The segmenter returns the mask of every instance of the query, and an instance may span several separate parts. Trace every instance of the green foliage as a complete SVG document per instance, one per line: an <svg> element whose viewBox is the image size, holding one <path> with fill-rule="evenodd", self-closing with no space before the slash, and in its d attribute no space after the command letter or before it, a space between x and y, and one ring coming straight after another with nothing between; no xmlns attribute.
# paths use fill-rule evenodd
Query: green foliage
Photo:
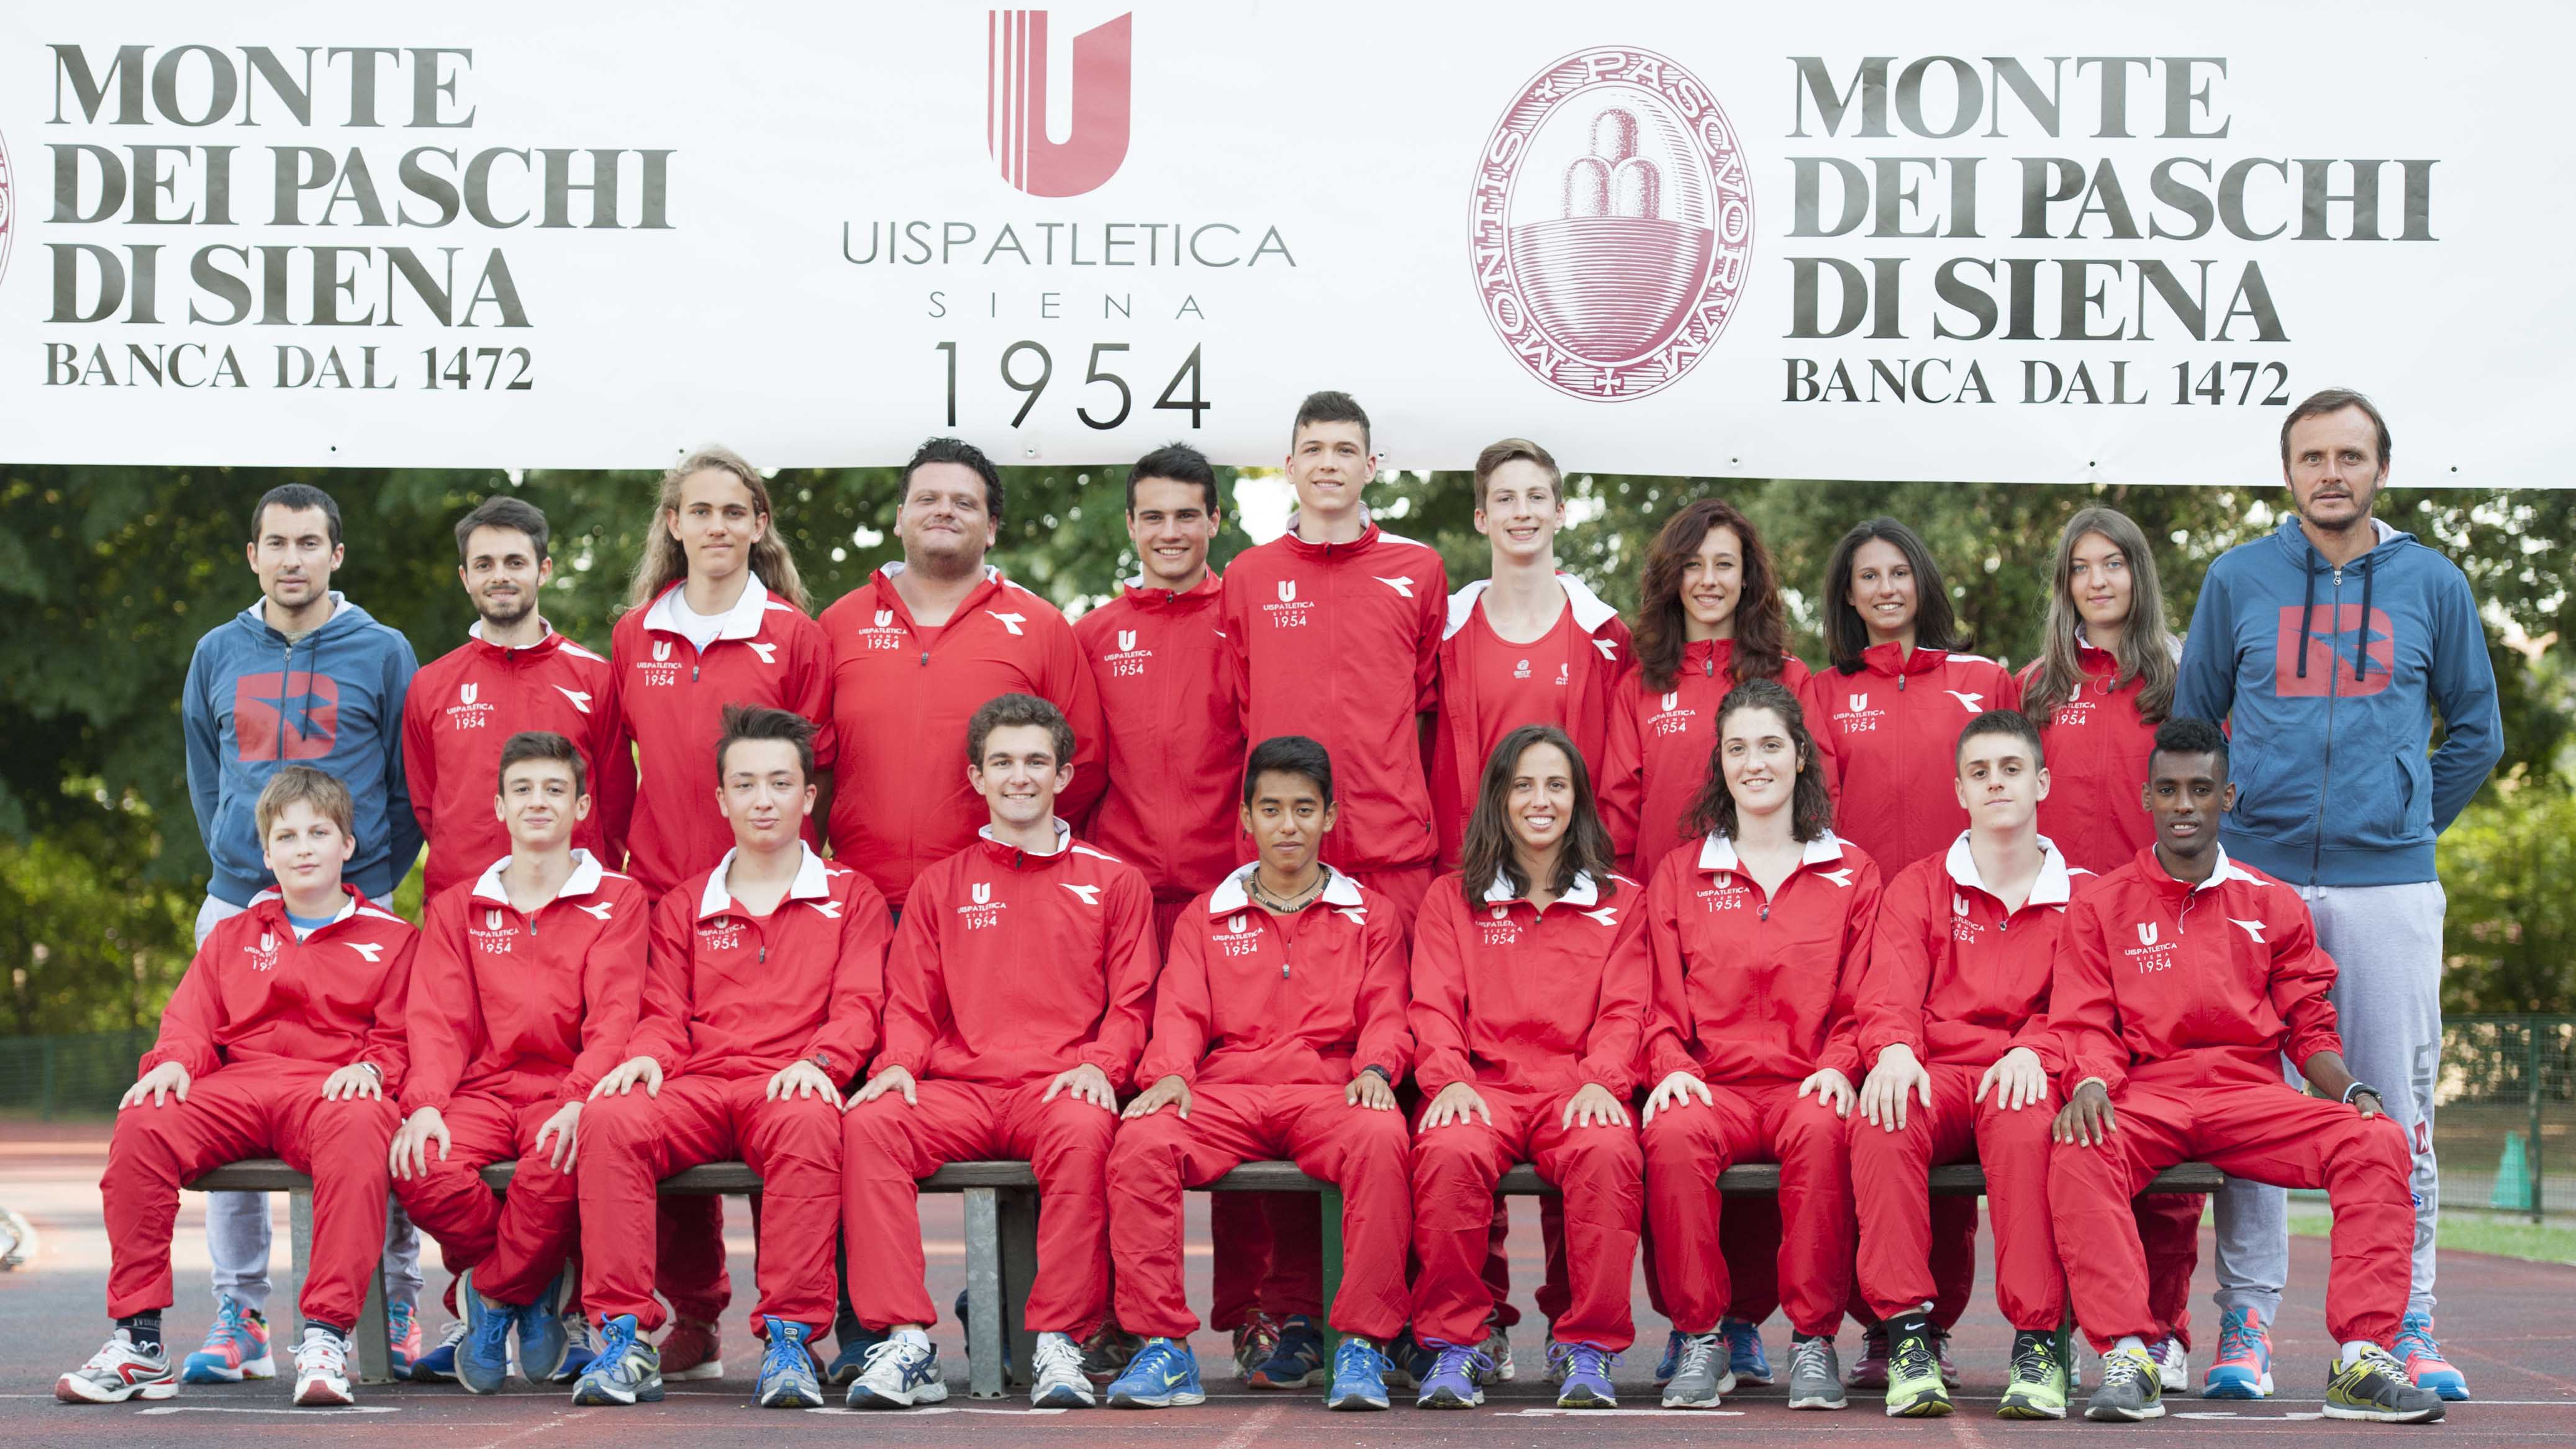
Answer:
<svg viewBox="0 0 2576 1449"><path fill-rule="evenodd" d="M182 962L206 864L186 795L177 700L194 641L256 596L241 550L255 498L280 482L309 481L330 489L344 510L349 556L334 585L408 636L424 662L456 646L471 616L453 571L453 521L484 495L513 490L549 513L558 570L544 612L566 634L604 648L650 519L655 473L0 467L0 600L18 624L0 639L0 951L27 977L11 994L14 1030L70 1030L150 1018ZM2056 535L2074 509L2099 501L2130 511L2154 540L2175 626L2186 623L2203 570L2218 553L2277 524L2278 488L2171 489L1677 478L1578 474L1567 481L1574 524L1561 538L1560 557L1622 607L1632 606L1644 547L1664 517L1687 498L1723 491L1762 527L1785 578L1803 653L1819 658L1814 592L1833 541L1855 520L1885 512L1924 534L1981 649L2023 663L2039 646ZM2527 904L2567 877L2553 854L2569 836L2559 764L2571 718L2565 675L2502 645L2501 638L2576 638L2576 492L2471 493L2392 492L2379 513L2458 560L2487 604L2505 705L2512 790L2492 786L2445 845L2445 862L2479 849L2475 869L2445 871L2453 892L2453 991L2490 1009L2562 1009L2576 999L2565 951L2541 944L2514 956L2465 933L2474 918L2493 936L2509 917L2487 907L2486 878L2528 880ZM1019 580L1074 610L1111 595L1136 563L1121 520L1123 470L1005 469L1009 497L996 558ZM785 470L771 480L779 515L818 608L900 553L890 533L897 488L895 469ZM1389 478L1372 495L1388 524L1441 550L1456 584L1486 571L1467 475L1439 473ZM1220 564L1249 543L1231 512L1215 553Z"/></svg>
<svg viewBox="0 0 2576 1449"><path fill-rule="evenodd" d="M2445 833L2438 845L2439 865L2449 899L2445 927L2446 964L2443 1005L2445 1013L2564 1012L2576 994L2569 990L2570 960L2576 958L2576 895L2567 888L2576 878L2576 791L2563 778L2520 773L2499 781Z"/></svg>

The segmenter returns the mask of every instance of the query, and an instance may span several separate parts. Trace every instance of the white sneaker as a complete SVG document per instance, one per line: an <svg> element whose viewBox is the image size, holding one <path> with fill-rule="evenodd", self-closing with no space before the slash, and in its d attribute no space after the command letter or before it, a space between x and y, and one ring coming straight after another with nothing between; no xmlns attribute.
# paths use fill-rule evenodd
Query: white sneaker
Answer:
<svg viewBox="0 0 2576 1449"><path fill-rule="evenodd" d="M64 1403L118 1403L134 1398L153 1400L172 1398L178 1387L164 1348L145 1350L134 1345L128 1330L118 1327L99 1351L79 1369L63 1375L56 1382L55 1397Z"/></svg>
<svg viewBox="0 0 2576 1449"><path fill-rule="evenodd" d="M1082 1368L1080 1347L1066 1334L1057 1331L1038 1334L1034 1354L1034 1380L1031 1391L1032 1407L1049 1408L1094 1407L1097 1401L1094 1388Z"/></svg>
<svg viewBox="0 0 2576 1449"><path fill-rule="evenodd" d="M867 1349L859 1378L849 1388L845 1402L851 1409L898 1409L945 1401L948 1393L934 1346L926 1342L911 1342L898 1333Z"/></svg>
<svg viewBox="0 0 2576 1449"><path fill-rule="evenodd" d="M321 1326L306 1326L294 1355L297 1380L293 1401L298 1406L343 1406L355 1403L347 1370L348 1340Z"/></svg>
<svg viewBox="0 0 2576 1449"><path fill-rule="evenodd" d="M1488 1319L1489 1335L1479 1348L1494 1364L1488 1380L1507 1382L1516 1379L1516 1367L1513 1361L1508 1331L1501 1323Z"/></svg>
<svg viewBox="0 0 2576 1449"><path fill-rule="evenodd" d="M2149 1352L2157 1366L2162 1389L2166 1393L2180 1393L2190 1386L2188 1349L2176 1338L2169 1337L2149 1347Z"/></svg>

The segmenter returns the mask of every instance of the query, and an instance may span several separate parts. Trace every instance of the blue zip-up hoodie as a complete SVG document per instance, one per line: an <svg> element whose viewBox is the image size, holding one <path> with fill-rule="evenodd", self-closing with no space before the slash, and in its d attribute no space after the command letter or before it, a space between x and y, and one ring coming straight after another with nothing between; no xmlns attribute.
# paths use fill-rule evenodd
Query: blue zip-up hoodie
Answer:
<svg viewBox="0 0 2576 1449"><path fill-rule="evenodd" d="M2223 826L2223 845L2245 862L2292 884L2374 886L2436 880L2435 839L2467 805L2503 752L2496 683L2475 601L2462 571L2434 550L2374 519L2378 542L2369 553L2339 568L2324 560L2292 515L2272 536L2238 545L2210 566L2190 623L2172 714L2231 722L2231 766L2238 797ZM2427 758L2435 707L2447 726L2444 744Z"/></svg>
<svg viewBox="0 0 2576 1449"><path fill-rule="evenodd" d="M264 863L254 812L258 794L273 773L292 763L314 766L342 781L353 794L356 849L343 878L371 900L387 901L418 856L423 841L409 798L401 750L403 704L417 661L406 637L333 592L334 613L321 627L293 642L265 622L259 602L202 637L192 656L181 703L192 804L212 866L209 895L241 907L274 882Z"/></svg>

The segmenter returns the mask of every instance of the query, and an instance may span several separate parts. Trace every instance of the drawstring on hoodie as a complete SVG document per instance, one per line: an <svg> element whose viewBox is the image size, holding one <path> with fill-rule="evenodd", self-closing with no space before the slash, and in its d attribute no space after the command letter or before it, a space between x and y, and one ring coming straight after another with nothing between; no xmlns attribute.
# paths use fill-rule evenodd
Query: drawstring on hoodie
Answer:
<svg viewBox="0 0 2576 1449"><path fill-rule="evenodd" d="M2368 658L2367 643L2370 627L2371 600L2374 575L2370 567L2370 555L2364 554L2359 564L2362 575L2361 619L2357 630L2355 666L2356 683L2366 679L2366 666Z"/></svg>
<svg viewBox="0 0 2576 1449"><path fill-rule="evenodd" d="M2295 677L2301 679L2306 678L2314 599L2314 588L2318 558L2312 546L2309 550L2310 565L2305 571L2305 589L2300 630L2300 645Z"/></svg>

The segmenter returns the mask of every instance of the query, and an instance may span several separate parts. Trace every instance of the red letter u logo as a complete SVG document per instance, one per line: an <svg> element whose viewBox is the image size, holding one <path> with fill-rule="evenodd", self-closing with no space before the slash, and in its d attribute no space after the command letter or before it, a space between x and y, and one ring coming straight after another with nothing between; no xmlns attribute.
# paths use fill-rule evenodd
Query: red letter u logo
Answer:
<svg viewBox="0 0 2576 1449"><path fill-rule="evenodd" d="M1047 137L1047 12L1042 10L988 11L988 146L1007 182L1024 193L1045 197L1070 197L1093 191L1112 177L1123 162L1129 142L1132 15L1122 15L1077 36L1074 40L1070 137L1060 145Z"/></svg>

